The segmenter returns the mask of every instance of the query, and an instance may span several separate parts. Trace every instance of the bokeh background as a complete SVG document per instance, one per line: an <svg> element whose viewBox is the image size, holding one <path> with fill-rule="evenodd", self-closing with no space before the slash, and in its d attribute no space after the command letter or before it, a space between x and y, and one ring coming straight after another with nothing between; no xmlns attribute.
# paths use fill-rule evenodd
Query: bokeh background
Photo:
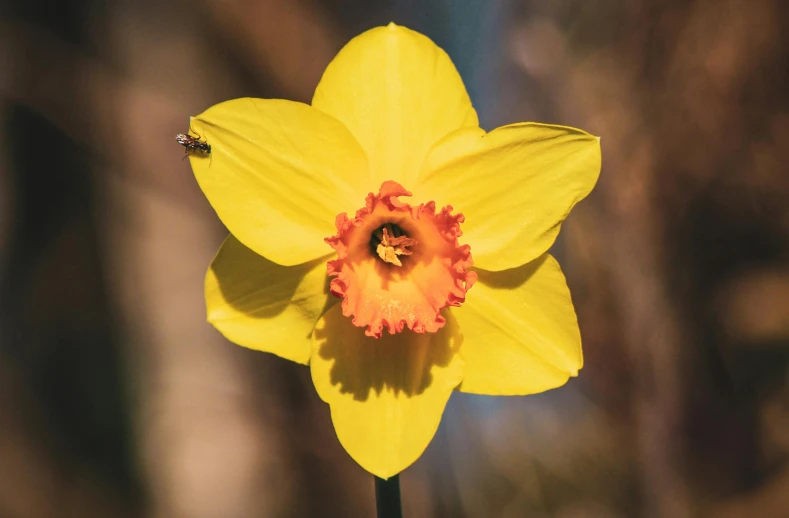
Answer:
<svg viewBox="0 0 789 518"><path fill-rule="evenodd" d="M370 517L374 510L373 480L344 453L331 428L329 412L313 390L307 368L229 344L204 321L203 273L226 233L199 190L174 136L188 128L188 118L223 100L247 95L308 101L326 64L348 39L372 26L394 21L426 33L449 52L463 76L485 128L528 119L577 126L602 136L603 172L595 192L574 210L555 247L572 291L584 339L586 364L580 376L558 390L526 398L491 398L453 394L438 434L422 458L400 476L407 518L789 517L789 4L781 0L323 0L4 0L0 13L0 518L115 518Z"/></svg>

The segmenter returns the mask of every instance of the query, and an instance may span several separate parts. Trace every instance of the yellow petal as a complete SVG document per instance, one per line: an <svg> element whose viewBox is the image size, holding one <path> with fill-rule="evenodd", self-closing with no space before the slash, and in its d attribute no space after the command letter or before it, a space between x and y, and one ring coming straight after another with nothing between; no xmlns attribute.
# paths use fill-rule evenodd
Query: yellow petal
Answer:
<svg viewBox="0 0 789 518"><path fill-rule="evenodd" d="M479 280L467 294L466 302L459 308L451 308L463 336L461 353L466 363L464 379L459 391L495 395L523 395L541 392L564 384L570 376L575 376L583 364L579 329L568 289L559 265L551 255L546 255L520 268L499 272L478 271Z"/></svg>
<svg viewBox="0 0 789 518"><path fill-rule="evenodd" d="M191 119L191 129L211 146L210 155L191 154L191 163L198 183L220 218L234 236L254 251L279 264L288 265L300 264L325 255L331 250L322 239L335 233L334 223L337 213L353 211L361 205L370 187L366 158L362 149L345 127L335 119L307 105L288 101L245 98L224 102Z"/></svg>
<svg viewBox="0 0 789 518"><path fill-rule="evenodd" d="M341 312L341 306L337 305L327 312L315 327L313 353L310 363L313 381L320 398L330 405L333 423L340 442L353 459L368 471L382 478L393 476L412 464L422 453L436 432L443 411L452 391L462 380L463 363L456 353L459 343L456 324L450 319L438 333L419 334L408 331L394 335L385 334L379 339L366 337L362 328L355 327Z"/></svg>
<svg viewBox="0 0 789 518"><path fill-rule="evenodd" d="M555 240L561 224L573 206L590 192L597 180L601 165L599 139L578 129L531 123L522 123L499 128L487 134L478 129L460 130L449 136L431 150L414 191L420 198L436 200L439 204L450 204L465 216L463 242L470 244L475 266L497 272L522 265L545 253Z"/></svg>
<svg viewBox="0 0 789 518"><path fill-rule="evenodd" d="M465 126L478 126L478 120L461 79L450 58L428 38L419 33L392 23L386 27L374 28L351 40L328 66L315 92L312 105L342 121L366 150L376 187L386 180L397 181L408 188L416 178L423 160L431 146L452 131Z"/></svg>
<svg viewBox="0 0 789 518"><path fill-rule="evenodd" d="M207 273L205 283L205 294L208 319L228 340L246 347L272 353L289 360L304 364L308 364L311 351L311 336L316 321L335 298L328 295L328 288L326 272L326 257L301 265L288 267L275 264L252 251L231 235L225 240Z"/></svg>

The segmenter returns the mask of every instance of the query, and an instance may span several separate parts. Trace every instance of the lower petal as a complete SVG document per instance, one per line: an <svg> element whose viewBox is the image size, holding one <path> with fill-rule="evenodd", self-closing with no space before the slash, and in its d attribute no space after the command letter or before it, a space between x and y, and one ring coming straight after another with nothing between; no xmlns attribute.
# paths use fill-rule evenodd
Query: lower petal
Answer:
<svg viewBox="0 0 789 518"><path fill-rule="evenodd" d="M456 351L461 343L457 328L452 318L436 333L419 334L408 331L375 339L368 336L343 315L339 306L335 306L325 314L316 326L313 336L313 352L310 362L312 377L319 396L330 405L333 423L340 442L353 459L369 472L381 478L393 476L412 464L423 452L435 434L448 398L463 378L463 363Z"/></svg>
<svg viewBox="0 0 789 518"><path fill-rule="evenodd" d="M583 364L580 336L575 313L565 279L557 262L552 256L547 254L522 267L501 272L478 271L478 281L462 307L451 310L458 323L463 337L461 353L466 363L464 379L459 391L493 395L523 395L541 392L563 385L570 376L575 376Z"/></svg>
<svg viewBox="0 0 789 518"><path fill-rule="evenodd" d="M325 269L325 258L292 267L278 265L255 253L231 235L224 242L207 273L205 281L205 294L208 320L229 340L245 347L272 353L289 360L304 364L309 363L312 330L319 317L335 299L328 296L328 285Z"/></svg>

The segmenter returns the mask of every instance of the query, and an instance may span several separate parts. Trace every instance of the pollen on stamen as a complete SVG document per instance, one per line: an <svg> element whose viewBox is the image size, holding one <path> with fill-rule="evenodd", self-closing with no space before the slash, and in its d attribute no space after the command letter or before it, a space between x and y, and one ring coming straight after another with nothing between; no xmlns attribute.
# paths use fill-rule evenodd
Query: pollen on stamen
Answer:
<svg viewBox="0 0 789 518"><path fill-rule="evenodd" d="M402 229L396 224L388 223L373 232L370 242L379 258L386 263L400 267L404 266L398 256L408 256L413 254L410 247L418 245L418 241L405 235Z"/></svg>
<svg viewBox="0 0 789 518"><path fill-rule="evenodd" d="M397 199L412 194L395 182L389 181L383 183L377 195L370 193L363 208L352 218L343 213L336 217L337 234L325 240L337 251L337 259L327 262L327 271L332 280L329 288L332 294L343 299L341 311L369 336L380 337L385 326L393 334L408 329L418 333L435 332L446 323L440 311L448 306L460 306L476 278L476 273L469 271L473 263L469 246L458 244L457 239L461 234L462 214L453 215L451 205L437 212L434 201L412 206Z"/></svg>

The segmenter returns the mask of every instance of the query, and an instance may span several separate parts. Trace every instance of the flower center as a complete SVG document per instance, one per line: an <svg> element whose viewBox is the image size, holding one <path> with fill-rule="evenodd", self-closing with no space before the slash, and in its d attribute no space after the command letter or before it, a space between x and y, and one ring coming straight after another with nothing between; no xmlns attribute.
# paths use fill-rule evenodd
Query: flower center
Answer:
<svg viewBox="0 0 789 518"><path fill-rule="evenodd" d="M464 219L462 214L453 215L451 205L437 211L433 201L412 206L398 199L402 196L412 196L408 191L396 182L388 181L382 184L378 194L369 193L364 207L358 210L353 218L344 213L337 216L335 223L338 233L325 241L337 251L337 259L327 262L327 273L332 278L330 292L343 300L342 311L356 326L364 327L367 336L380 337L385 326L392 335L407 329L420 333L438 331L446 322L440 311L449 306L460 306L465 300L465 295L476 280L476 273L469 271L473 263L468 245L458 245L457 238L463 234L459 227Z"/></svg>
<svg viewBox="0 0 789 518"><path fill-rule="evenodd" d="M386 263L401 267L402 263L399 256L411 256L412 252L409 247L417 245L418 241L407 236L404 231L399 225L391 223L387 223L374 231L370 239L370 246L380 259Z"/></svg>

